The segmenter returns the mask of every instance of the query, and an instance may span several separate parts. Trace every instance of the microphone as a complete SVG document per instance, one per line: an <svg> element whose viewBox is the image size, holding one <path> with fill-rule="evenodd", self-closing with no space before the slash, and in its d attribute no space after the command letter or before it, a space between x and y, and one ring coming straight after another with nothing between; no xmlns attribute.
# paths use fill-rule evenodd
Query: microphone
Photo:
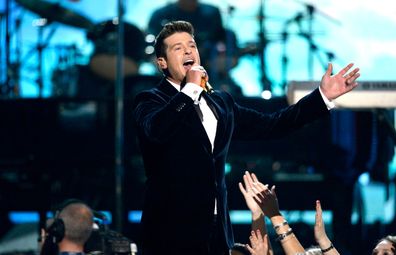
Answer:
<svg viewBox="0 0 396 255"><path fill-rule="evenodd" d="M205 70L202 66L194 66L190 69L198 70L202 72L204 72L205 76L201 77L201 80L200 85L203 89L203 90L209 94L213 93L214 91L214 90L210 84L206 81L206 78L207 74Z"/></svg>
<svg viewBox="0 0 396 255"><path fill-rule="evenodd" d="M206 92L209 94L213 93L214 91L213 87L209 84L210 83L206 81L205 77L202 77L201 80L201 84L200 84L201 86L204 90Z"/></svg>

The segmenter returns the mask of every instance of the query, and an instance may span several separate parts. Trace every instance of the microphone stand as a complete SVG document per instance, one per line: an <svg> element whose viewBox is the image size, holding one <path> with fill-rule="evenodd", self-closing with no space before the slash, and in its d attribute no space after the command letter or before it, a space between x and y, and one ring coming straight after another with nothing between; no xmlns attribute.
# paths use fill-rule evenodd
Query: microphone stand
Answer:
<svg viewBox="0 0 396 255"><path fill-rule="evenodd" d="M264 21L265 16L264 18L265 13L264 8L265 8L264 4L264 0L260 0L260 5L258 18L259 24L259 43L260 47L259 53L261 68L261 82L263 90L264 91L271 91L271 83L267 76L266 71L265 55L265 51L268 41L265 36L266 35L266 31Z"/></svg>
<svg viewBox="0 0 396 255"><path fill-rule="evenodd" d="M313 42L312 36L313 34L313 18L314 10L315 10L313 6L309 4L306 5L308 16L308 32L306 33L306 37L308 41L309 45L308 60L308 70L309 74L308 76L310 80L313 80L313 64L314 53L317 49L316 45Z"/></svg>
<svg viewBox="0 0 396 255"><path fill-rule="evenodd" d="M38 70L38 74L37 83L39 91L39 98L43 98L44 80L44 64L43 66L44 58L44 50L49 44L52 37L56 31L57 27L53 26L46 36L47 36L44 40L44 28L49 25L53 21L46 19L39 19L37 24L38 28L38 36L36 48L38 56L38 64L37 68Z"/></svg>
<svg viewBox="0 0 396 255"><path fill-rule="evenodd" d="M5 56L6 62L5 60L6 66L6 70L5 91L5 95L9 95L8 94L11 89L10 87L11 77L11 72L8 71L11 66L10 59L10 1L6 1L5 16Z"/></svg>
<svg viewBox="0 0 396 255"><path fill-rule="evenodd" d="M11 97L19 95L20 78L21 56L21 35L20 31L21 23L21 14L17 15L11 15L11 10L10 1L6 1L5 13L0 13L0 17L1 21L4 17L5 23L5 38L4 43L5 61L1 63L5 63L4 70L2 66L1 71L5 70L4 75L1 76L1 80L3 87L0 87L0 95ZM11 60L11 44L13 33L15 38L14 43L15 41L16 46L14 48L15 51L13 55L15 56L13 63ZM0 57L1 61L4 60L2 53L3 46L0 50ZM13 31L9 30L13 27Z"/></svg>
<svg viewBox="0 0 396 255"><path fill-rule="evenodd" d="M115 100L115 170L115 227L118 232L122 233L123 219L123 190L124 168L123 164L124 160L123 156L124 152L123 148L124 134L124 76L123 69L124 41L124 23L123 19L124 11L124 0L118 0L118 39L117 63L116 68Z"/></svg>
<svg viewBox="0 0 396 255"><path fill-rule="evenodd" d="M287 79L287 70L289 62L289 59L287 55L287 42L290 36L290 34L288 31L289 26L294 23L296 24L301 33L302 28L301 27L301 20L303 19L304 15L303 13L299 12L293 17L286 21L283 26L283 31L281 35L282 48L281 67L281 75L282 79L281 86L283 90L285 90L287 85L288 80Z"/></svg>
<svg viewBox="0 0 396 255"><path fill-rule="evenodd" d="M313 5L309 4L304 4L306 5L308 20L308 32L303 32L301 33L304 38L307 39L309 47L308 56L308 76L310 80L314 80L314 55L316 54L317 57L324 70L328 69L327 68L327 64L321 57L319 53L319 47L314 43L313 36L313 25L314 13L318 11L316 9ZM325 52L325 53L327 57L327 62L331 62L335 57L334 53L327 51L329 52Z"/></svg>
<svg viewBox="0 0 396 255"><path fill-rule="evenodd" d="M281 35L282 50L281 65L281 76L282 78L281 85L282 88L284 91L287 85L287 69L289 61L289 59L287 55L287 42L289 35L287 29L287 27L285 27Z"/></svg>

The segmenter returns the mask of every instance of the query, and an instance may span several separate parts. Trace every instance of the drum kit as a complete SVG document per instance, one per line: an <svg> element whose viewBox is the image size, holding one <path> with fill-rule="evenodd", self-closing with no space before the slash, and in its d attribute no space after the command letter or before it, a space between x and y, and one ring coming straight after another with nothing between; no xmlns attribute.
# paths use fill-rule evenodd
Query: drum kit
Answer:
<svg viewBox="0 0 396 255"><path fill-rule="evenodd" d="M60 26L49 26L54 23L58 23L85 31L86 37L94 46L94 53L99 55L106 62L97 61L93 63L98 67L94 71L97 76L110 79L110 74L113 82L115 81L117 50L117 20L113 19L99 23L95 23L85 16L73 10L68 9L58 3L54 3L47 0L14 0L16 4L26 10L39 16L40 18L34 21L34 25L38 32L36 41L26 55L19 59L14 60L20 64L7 64L6 70L15 69L8 73L16 75L8 75L7 80L0 93L12 97L18 97L17 88L11 87L11 83L18 87L21 82L20 74L26 63L25 59L33 56L39 59L33 63L38 78L34 80L38 90L38 97L43 97L44 83L49 80L50 86L50 96L57 97L72 97L77 96L80 76L85 75L79 72L82 70L76 62L77 57L81 55L75 45L71 46L67 45L50 45L50 41L56 30ZM144 34L140 29L131 24L124 22L124 44L134 46L124 49L124 66L133 70L124 70L124 74L137 74L137 66L146 57L144 49L145 45ZM44 52L50 49L55 49L55 54L58 62L50 64L55 68L49 72L46 68L44 72L43 61L45 63ZM85 77L83 80L90 79Z"/></svg>
<svg viewBox="0 0 396 255"><path fill-rule="evenodd" d="M49 44L50 37L55 33L54 29L48 34L47 38L43 38L43 30L47 29L47 25L56 22L86 31L87 39L93 42L97 52L102 54L101 58L91 61L97 74L101 77L114 80L116 52L114 49L114 35L116 30L112 20L107 21L97 24L93 23L90 19L79 13L62 6L58 3L49 2L48 0L13 0L19 5L25 9L36 14L46 21L37 27L38 31L37 45L31 50L36 52L38 56L37 67L38 74L37 85L40 98L42 95L44 81L43 60L43 52ZM78 75L75 63L63 65L59 63L53 72L51 78L52 96L75 96L77 91L75 87L78 86ZM259 25L260 28L258 42L254 44L254 49L246 52L259 56L261 61L262 81L264 88L269 88L271 82L266 74L264 57L266 45L271 42L266 36L265 27L263 23L265 18L263 10L263 6L261 6ZM146 46L144 41L135 47L130 47L134 50L127 49L137 62L152 61L151 57L145 53ZM309 58L309 73L312 68L312 58L316 51L321 49L312 41L313 32L311 28L307 32L301 32L302 37L307 40L310 47ZM136 38L140 37L144 38L144 34L137 27L126 25L125 39L129 46L131 42L136 42ZM302 19L308 19L312 24L312 19L315 9L312 5L307 5L307 14L298 13L297 18L294 17L285 21L285 26L293 22L298 22ZM282 61L282 86L285 86L287 79L287 57L285 51L281 57ZM76 54L77 50L75 47L69 47L61 54L68 55ZM283 39L281 41L285 46L287 38L287 31L280 33ZM13 77L7 77L6 85L13 84L18 84L18 82L12 81ZM7 66L7 70L14 68L21 68L23 63ZM328 58L334 58L334 54L328 51ZM132 70L136 70L136 64L130 64ZM16 74L20 70L11 70L10 74ZM7 88L8 92L13 91L17 91L13 88ZM245 52L243 48L239 48L239 52ZM59 57L60 61L65 58ZM259 1L263 5L263 0ZM137 70L133 72L137 75Z"/></svg>

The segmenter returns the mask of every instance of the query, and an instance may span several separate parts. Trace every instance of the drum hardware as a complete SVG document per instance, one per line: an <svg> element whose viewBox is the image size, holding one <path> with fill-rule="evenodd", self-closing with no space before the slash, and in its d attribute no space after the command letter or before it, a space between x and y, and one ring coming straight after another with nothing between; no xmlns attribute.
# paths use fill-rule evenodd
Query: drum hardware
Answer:
<svg viewBox="0 0 396 255"><path fill-rule="evenodd" d="M67 9L59 4L56 4L41 0L14 0L23 7L39 15L40 17L45 18L49 21L49 23L56 21L61 23L67 25L79 28L88 29L92 27L93 23L87 18L71 10Z"/></svg>
<svg viewBox="0 0 396 255"><path fill-rule="evenodd" d="M271 93L272 89L271 86L271 82L268 77L267 72L265 58L265 50L267 46L268 42L267 38L266 37L266 30L264 21L265 13L265 5L264 0L260 0L260 4L258 17L259 27L259 33L258 33L260 45L260 53L259 51L261 70L261 80L263 92L267 92Z"/></svg>
<svg viewBox="0 0 396 255"><path fill-rule="evenodd" d="M314 18L316 12L320 14L329 20L339 25L340 23L336 20L330 16L314 7L313 5L301 2L306 8L306 12L299 12L291 18L285 21L283 28L281 39L282 46L281 67L281 72L282 78L281 85L283 90L285 90L288 82L287 75L287 67L289 63L289 60L287 56L287 42L289 38L292 33L288 32L289 26L293 24L297 25L298 32L295 34L306 40L308 44L308 56L307 67L309 80L314 80L314 57L316 56L322 66L323 70L327 70L327 64L335 59L335 54L328 50L323 49L319 45L314 42L313 36L321 33L313 30ZM306 26L305 28L301 22L306 21ZM326 59L323 59L323 54L325 55Z"/></svg>
<svg viewBox="0 0 396 255"><path fill-rule="evenodd" d="M57 28L57 26L51 26L49 32L44 35L48 26L54 22L59 22L63 24L80 28L90 29L93 24L92 22L83 16L73 11L67 9L57 4L50 3L42 0L14 0L17 4L26 9L37 14L41 17L33 21L33 26L37 28L37 41L35 47L28 51L28 52L21 63L25 63L33 54L37 53L37 73L38 75L36 81L35 81L38 87L38 96L43 98L44 76L44 65L43 67L44 59L43 52L48 47L49 43Z"/></svg>
<svg viewBox="0 0 396 255"><path fill-rule="evenodd" d="M1 79L0 94L2 96L9 96L13 97L19 95L19 85L20 77L19 68L21 64L20 57L21 54L19 45L21 41L20 36L21 15L19 14L11 15L11 5L10 1L5 1L4 13L0 13L1 28L5 28L4 35L2 30L0 29L1 34L0 35L2 37L1 44L0 56L2 60L5 60L4 63L0 60L1 64L0 70L4 70L4 74L0 78ZM16 44L13 62L11 56L11 42L15 42ZM15 36L15 40L13 40L12 36ZM1 56L4 52L5 57Z"/></svg>

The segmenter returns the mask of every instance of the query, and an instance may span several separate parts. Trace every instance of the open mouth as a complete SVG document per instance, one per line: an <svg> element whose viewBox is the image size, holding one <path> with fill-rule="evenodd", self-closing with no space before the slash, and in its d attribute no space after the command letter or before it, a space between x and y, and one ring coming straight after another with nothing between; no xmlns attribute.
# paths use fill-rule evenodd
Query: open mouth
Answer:
<svg viewBox="0 0 396 255"><path fill-rule="evenodd" d="M195 60L190 59L188 60L186 60L183 64L184 68L187 70L191 69L192 65L193 67L194 61Z"/></svg>

